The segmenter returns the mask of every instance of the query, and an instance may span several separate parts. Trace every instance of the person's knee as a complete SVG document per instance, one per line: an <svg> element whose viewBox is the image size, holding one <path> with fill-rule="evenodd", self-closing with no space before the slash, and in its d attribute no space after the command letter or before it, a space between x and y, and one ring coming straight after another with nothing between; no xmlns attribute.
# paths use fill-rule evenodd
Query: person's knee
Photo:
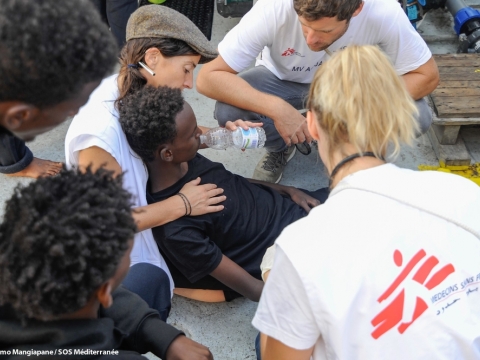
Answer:
<svg viewBox="0 0 480 360"><path fill-rule="evenodd" d="M416 117L419 127L420 134L416 134L419 136L423 134L428 130L432 123L433 118L433 114L431 109L426 100L425 99L421 99L416 101L417 111L418 109L418 114Z"/></svg>
<svg viewBox="0 0 480 360"><path fill-rule="evenodd" d="M171 303L170 279L166 272L162 269L152 264L146 263L137 263L131 267L129 272L123 282L123 285L129 290L137 294L152 308L158 311L162 319L166 320L170 311Z"/></svg>

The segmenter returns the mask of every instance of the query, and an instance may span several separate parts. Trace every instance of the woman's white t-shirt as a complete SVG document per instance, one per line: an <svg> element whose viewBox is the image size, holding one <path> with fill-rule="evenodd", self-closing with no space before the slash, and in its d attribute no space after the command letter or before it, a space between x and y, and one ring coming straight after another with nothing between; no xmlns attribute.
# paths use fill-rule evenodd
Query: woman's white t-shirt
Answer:
<svg viewBox="0 0 480 360"><path fill-rule="evenodd" d="M118 96L117 75L112 75L102 81L98 88L92 93L86 105L81 108L79 112L74 118L67 132L65 143L65 153L67 167L78 166L79 151L95 146L104 150L114 157L124 173L123 178L123 187L132 194L134 207L147 206L146 195L146 189L148 177L148 171L140 157L130 148L125 135L118 120L118 113L114 105ZM150 263L163 269L168 275L170 279L170 286L173 292L174 285L168 268L153 237L151 229L147 229L136 234L134 240L134 244L131 254L131 265L138 263Z"/></svg>
<svg viewBox="0 0 480 360"><path fill-rule="evenodd" d="M262 294L253 325L262 332L295 349L308 349L314 347L313 359L363 359L367 360L424 359L480 359L480 188L472 182L459 176L437 172L415 172L388 164L355 173L343 179L335 188L326 202L311 211L309 215L285 228L277 240L274 264Z"/></svg>

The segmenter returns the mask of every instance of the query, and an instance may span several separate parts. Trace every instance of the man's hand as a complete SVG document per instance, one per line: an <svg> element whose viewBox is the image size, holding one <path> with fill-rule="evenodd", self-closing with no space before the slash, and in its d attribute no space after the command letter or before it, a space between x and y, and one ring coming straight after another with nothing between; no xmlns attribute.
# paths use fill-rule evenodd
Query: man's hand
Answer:
<svg viewBox="0 0 480 360"><path fill-rule="evenodd" d="M250 128L258 127L262 127L264 123L260 122L256 122L246 121L239 119L238 119L234 121L227 121L225 125L225 128L231 131L233 131L237 129L237 127L239 127L245 130L247 130Z"/></svg>
<svg viewBox="0 0 480 360"><path fill-rule="evenodd" d="M302 191L294 187L286 187L288 188L284 190L291 198L294 202L300 206L308 213L310 212L311 208L315 207L319 205L320 205L320 201L308 195Z"/></svg>
<svg viewBox="0 0 480 360"><path fill-rule="evenodd" d="M208 348L186 337L187 336L180 335L171 343L167 350L166 356L166 360L213 360L213 356Z"/></svg>
<svg viewBox="0 0 480 360"><path fill-rule="evenodd" d="M288 146L294 144L306 142L311 143L313 139L308 130L306 119L299 111L283 100L279 98L279 105L277 113L278 115L272 117L276 128L283 139Z"/></svg>

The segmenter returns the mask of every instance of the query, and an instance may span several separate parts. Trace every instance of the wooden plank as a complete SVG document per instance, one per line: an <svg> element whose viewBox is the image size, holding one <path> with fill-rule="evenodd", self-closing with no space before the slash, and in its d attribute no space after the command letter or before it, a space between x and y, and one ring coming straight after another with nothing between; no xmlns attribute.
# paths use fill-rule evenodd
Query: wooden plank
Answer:
<svg viewBox="0 0 480 360"><path fill-rule="evenodd" d="M437 97L457 97L474 96L478 97L480 102L480 86L479 87L469 88L438 88L434 90L432 94L434 94L436 98ZM480 85L480 81L479 84Z"/></svg>
<svg viewBox="0 0 480 360"><path fill-rule="evenodd" d="M452 126L471 125L475 125L480 124L480 118L471 117L465 118L440 118L434 115L433 124L444 126L442 125L448 126Z"/></svg>
<svg viewBox="0 0 480 360"><path fill-rule="evenodd" d="M480 81L476 81L472 80L471 81L465 80L447 80L441 77L439 85L438 84L437 89L448 88L480 88Z"/></svg>
<svg viewBox="0 0 480 360"><path fill-rule="evenodd" d="M480 67L480 56L475 56L475 57L464 59L435 59L436 63L439 68L442 67L465 67L463 66L470 67Z"/></svg>
<svg viewBox="0 0 480 360"><path fill-rule="evenodd" d="M452 80L465 80L472 81L478 83L480 80L480 71L479 73L475 73L471 71L467 74L459 74L454 72L450 73L440 73L440 79L441 81Z"/></svg>
<svg viewBox="0 0 480 360"><path fill-rule="evenodd" d="M432 123L432 127L440 144L445 145L454 145L457 141L458 136L461 126L457 125L458 126L441 126L433 124Z"/></svg>
<svg viewBox="0 0 480 360"><path fill-rule="evenodd" d="M480 117L480 103L478 97L464 97L462 98L444 97L441 98L434 95L432 97L438 117L458 117L462 118L471 117Z"/></svg>
<svg viewBox="0 0 480 360"><path fill-rule="evenodd" d="M439 61L444 60L453 60L466 59L470 59L478 57L480 57L480 55L478 54L473 54L461 53L459 54L434 54L433 56L436 61L439 60Z"/></svg>
<svg viewBox="0 0 480 360"><path fill-rule="evenodd" d="M440 78L442 78L442 75L449 75L454 74L458 75L458 79L464 78L465 80L469 80L480 81L480 68L478 67L439 67Z"/></svg>
<svg viewBox="0 0 480 360"><path fill-rule="evenodd" d="M429 137L436 155L440 163L449 166L459 166L470 165L471 159L464 142L461 137L458 138L456 144L452 145L444 145L440 144L434 131L431 126L427 133Z"/></svg>

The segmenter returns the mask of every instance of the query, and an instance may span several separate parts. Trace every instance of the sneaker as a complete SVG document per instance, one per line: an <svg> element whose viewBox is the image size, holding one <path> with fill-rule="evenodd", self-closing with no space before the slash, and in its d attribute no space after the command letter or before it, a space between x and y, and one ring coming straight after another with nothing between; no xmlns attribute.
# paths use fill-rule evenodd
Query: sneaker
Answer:
<svg viewBox="0 0 480 360"><path fill-rule="evenodd" d="M268 152L260 161L254 170L253 179L267 182L272 183L278 183L281 179L284 169L287 163L294 155L296 150L296 146L289 146L286 150L279 152Z"/></svg>

